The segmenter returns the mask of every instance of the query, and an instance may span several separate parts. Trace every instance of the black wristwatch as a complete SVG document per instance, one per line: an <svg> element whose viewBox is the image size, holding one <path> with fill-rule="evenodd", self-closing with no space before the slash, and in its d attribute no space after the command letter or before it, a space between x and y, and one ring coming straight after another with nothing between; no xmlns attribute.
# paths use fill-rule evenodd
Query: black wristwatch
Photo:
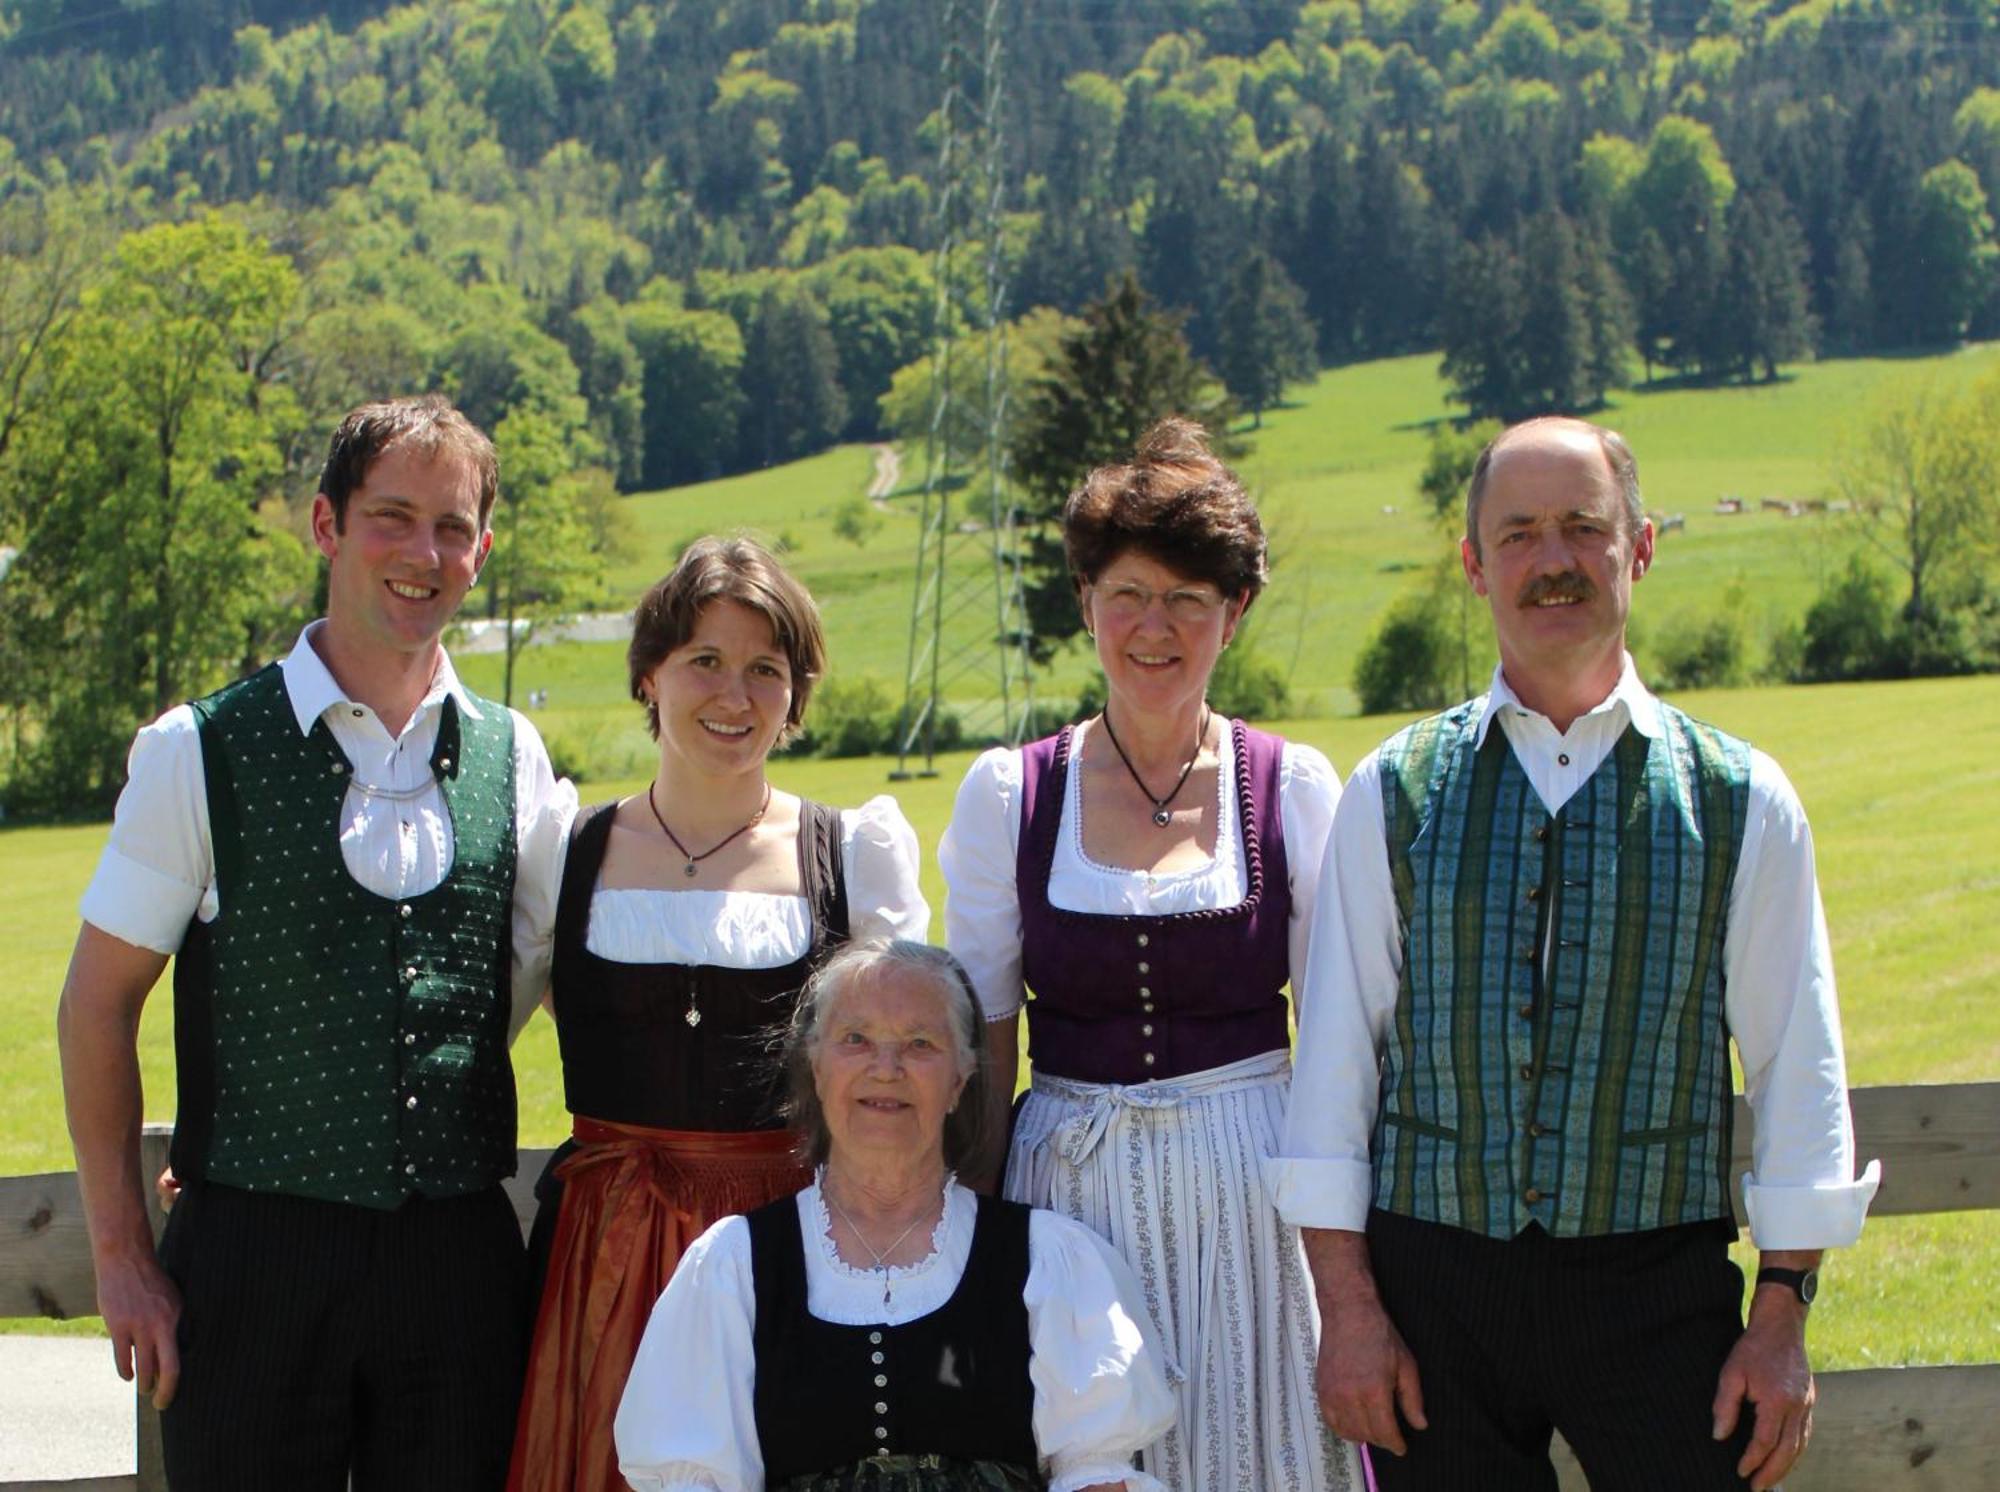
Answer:
<svg viewBox="0 0 2000 1492"><path fill-rule="evenodd" d="M1772 1266L1760 1268L1756 1277L1756 1285L1760 1287L1768 1283L1781 1285L1792 1291L1803 1305L1810 1307L1816 1298L1818 1287L1818 1273L1816 1269L1798 1270Z"/></svg>

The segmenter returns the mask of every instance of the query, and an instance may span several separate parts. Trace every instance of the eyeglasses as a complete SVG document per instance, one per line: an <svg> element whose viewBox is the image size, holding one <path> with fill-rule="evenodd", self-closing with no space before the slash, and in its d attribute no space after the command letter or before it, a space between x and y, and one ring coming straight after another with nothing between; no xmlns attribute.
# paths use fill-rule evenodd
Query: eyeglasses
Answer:
<svg viewBox="0 0 2000 1492"><path fill-rule="evenodd" d="M1120 620L1134 620L1148 613L1156 599L1164 602L1169 618L1178 623L1191 624L1207 621L1222 607L1223 601L1218 592L1205 588L1178 587L1161 593L1136 584L1122 582L1105 585L1092 585L1099 604L1111 616Z"/></svg>

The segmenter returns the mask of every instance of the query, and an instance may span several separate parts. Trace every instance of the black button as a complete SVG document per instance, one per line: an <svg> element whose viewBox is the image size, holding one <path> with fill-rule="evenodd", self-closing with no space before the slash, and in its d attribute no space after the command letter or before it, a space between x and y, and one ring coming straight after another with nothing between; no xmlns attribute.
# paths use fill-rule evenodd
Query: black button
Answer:
<svg viewBox="0 0 2000 1492"><path fill-rule="evenodd" d="M1520 1068L1520 1076L1525 1080L1532 1080L1535 1075L1535 1067L1530 1063L1523 1063Z"/></svg>
<svg viewBox="0 0 2000 1492"><path fill-rule="evenodd" d="M1531 1003L1524 1003L1518 1007L1518 1014L1523 1019L1532 1019L1535 1013L1535 1006Z"/></svg>
<svg viewBox="0 0 2000 1492"><path fill-rule="evenodd" d="M1539 842L1543 842L1547 840L1549 836L1549 830L1547 825L1537 826L1533 837Z"/></svg>
<svg viewBox="0 0 2000 1492"><path fill-rule="evenodd" d="M1526 893L1526 899L1531 903L1539 901L1541 892L1539 887L1530 887Z"/></svg>
<svg viewBox="0 0 2000 1492"><path fill-rule="evenodd" d="M1559 764L1566 767L1570 764L1570 757L1566 754L1559 754L1558 760Z"/></svg>

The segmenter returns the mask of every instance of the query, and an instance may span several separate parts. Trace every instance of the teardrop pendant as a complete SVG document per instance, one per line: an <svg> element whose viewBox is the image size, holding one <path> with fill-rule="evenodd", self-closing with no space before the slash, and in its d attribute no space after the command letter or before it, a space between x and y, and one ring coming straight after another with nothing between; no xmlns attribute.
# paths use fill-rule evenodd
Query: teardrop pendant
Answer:
<svg viewBox="0 0 2000 1492"><path fill-rule="evenodd" d="M698 1027L702 1020L702 1016L698 1009L691 1005L685 1014L684 1020L691 1028Z"/></svg>
<svg viewBox="0 0 2000 1492"><path fill-rule="evenodd" d="M1165 827L1169 825L1171 820L1171 814L1169 809L1163 806L1156 808L1151 817L1156 826Z"/></svg>
<svg viewBox="0 0 2000 1492"><path fill-rule="evenodd" d="M684 866L684 873L686 877L691 878L695 877L697 873L697 865L691 861Z"/></svg>

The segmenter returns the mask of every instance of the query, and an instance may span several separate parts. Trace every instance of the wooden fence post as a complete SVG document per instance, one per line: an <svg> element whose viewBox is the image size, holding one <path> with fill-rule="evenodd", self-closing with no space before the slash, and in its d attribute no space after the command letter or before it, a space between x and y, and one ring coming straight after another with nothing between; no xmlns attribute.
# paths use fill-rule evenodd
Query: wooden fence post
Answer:
<svg viewBox="0 0 2000 1492"><path fill-rule="evenodd" d="M168 1492L160 1436L160 1417L147 1394L135 1391L137 1465L136 1492ZM156 1246L164 1228L165 1216L155 1182L167 1166L173 1127L171 1123L147 1123L143 1126L140 1147L140 1173L146 1196L149 1220Z"/></svg>

